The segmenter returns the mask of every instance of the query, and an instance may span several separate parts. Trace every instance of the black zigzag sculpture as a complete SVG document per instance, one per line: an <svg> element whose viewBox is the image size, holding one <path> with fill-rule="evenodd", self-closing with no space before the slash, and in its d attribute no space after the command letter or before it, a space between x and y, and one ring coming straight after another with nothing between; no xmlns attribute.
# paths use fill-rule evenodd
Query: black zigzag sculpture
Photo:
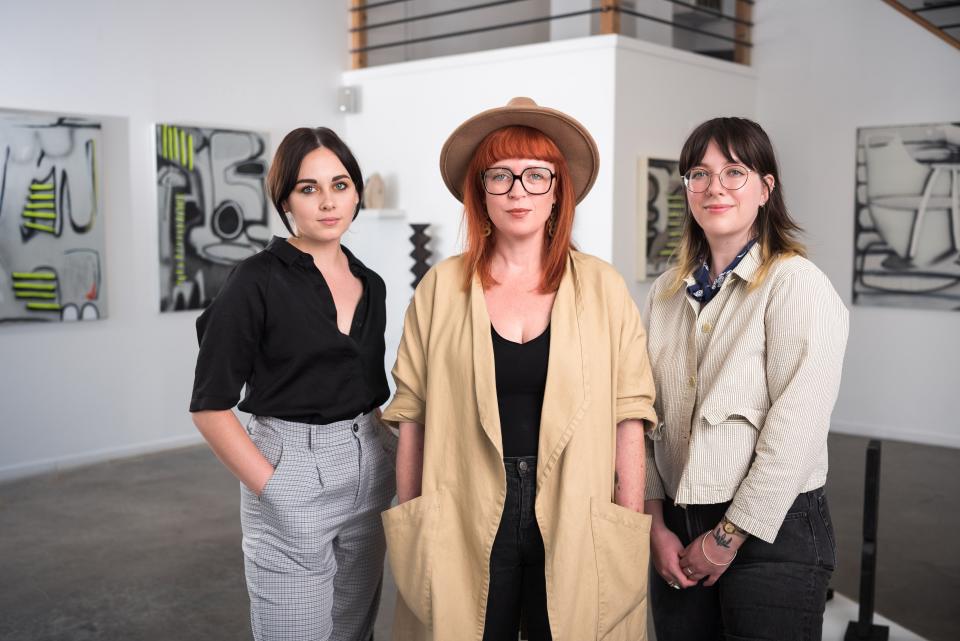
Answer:
<svg viewBox="0 0 960 641"><path fill-rule="evenodd" d="M415 277L411 285L415 289L430 267L429 259L433 253L426 247L431 239L427 231L429 224L419 224L411 223L410 225L414 232L410 239L414 248L410 255L414 260L414 264L411 270Z"/></svg>

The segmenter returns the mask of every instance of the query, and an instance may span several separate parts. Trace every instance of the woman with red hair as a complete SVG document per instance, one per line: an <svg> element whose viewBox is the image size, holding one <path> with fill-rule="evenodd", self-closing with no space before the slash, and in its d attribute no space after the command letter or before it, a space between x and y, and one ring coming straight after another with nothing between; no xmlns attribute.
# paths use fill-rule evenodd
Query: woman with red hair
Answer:
<svg viewBox="0 0 960 641"><path fill-rule="evenodd" d="M505 107L486 111L464 122L447 140L441 154L441 172L448 188L465 205L466 252L437 264L421 281L407 312L394 375L398 391L382 417L401 429L397 464L398 506L383 513L390 562L399 592L393 639L516 640L522 616L530 641L557 639L632 641L645 638L649 517L643 514L643 433L656 419L652 408L654 391L639 312L619 274L607 263L576 251L571 239L575 205L586 196L598 172L598 152L591 136L573 117L517 97Z"/></svg>

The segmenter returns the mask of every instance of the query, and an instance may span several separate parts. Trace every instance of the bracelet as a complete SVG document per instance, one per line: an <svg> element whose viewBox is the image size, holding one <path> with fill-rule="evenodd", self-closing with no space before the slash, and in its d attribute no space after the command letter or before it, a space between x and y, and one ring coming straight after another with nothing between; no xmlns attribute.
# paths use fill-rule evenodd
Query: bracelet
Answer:
<svg viewBox="0 0 960 641"><path fill-rule="evenodd" d="M705 533L701 538L701 550L704 557L709 563L715 566L720 567L725 567L730 565L737 555L737 551L735 549L733 557L726 563L717 563L711 560L707 555L705 548L705 539L709 533Z"/></svg>

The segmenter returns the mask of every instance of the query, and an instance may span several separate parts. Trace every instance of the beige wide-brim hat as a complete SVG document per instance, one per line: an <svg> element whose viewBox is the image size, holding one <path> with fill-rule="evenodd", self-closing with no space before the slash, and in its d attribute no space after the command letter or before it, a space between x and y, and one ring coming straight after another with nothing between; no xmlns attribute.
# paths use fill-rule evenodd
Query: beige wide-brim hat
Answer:
<svg viewBox="0 0 960 641"><path fill-rule="evenodd" d="M476 149L488 134L507 126L525 126L539 130L547 136L558 146L568 165L577 204L585 197L595 182L599 168L599 155L597 146L593 138L583 125L565 113L545 107L538 106L531 98L517 97L510 100L506 106L488 110L472 117L459 126L446 140L440 155L440 170L446 186L459 201L463 201L462 189L467 170Z"/></svg>

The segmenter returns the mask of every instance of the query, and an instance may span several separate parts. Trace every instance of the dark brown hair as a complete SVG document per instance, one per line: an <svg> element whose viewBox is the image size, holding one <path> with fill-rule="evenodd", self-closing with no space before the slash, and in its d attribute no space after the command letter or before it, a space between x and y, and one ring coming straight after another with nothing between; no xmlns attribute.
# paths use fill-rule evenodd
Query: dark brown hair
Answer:
<svg viewBox="0 0 960 641"><path fill-rule="evenodd" d="M478 274L484 288L497 284L490 273L490 261L496 240L496 232L484 237L484 228L489 219L485 206L486 196L481 177L482 172L498 161L511 158L527 158L551 162L555 167L554 191L555 201L553 235L544 234L543 271L539 290L544 293L557 291L565 270L568 250L575 248L571 240L576 198L566 160L555 143L538 129L521 126L509 126L491 132L477 147L469 164L463 187L466 228L466 246L465 255L468 266L465 287L469 287L474 274Z"/></svg>
<svg viewBox="0 0 960 641"><path fill-rule="evenodd" d="M806 252L798 237L802 230L789 214L783 196L784 191L773 147L769 137L759 124L749 119L736 117L718 117L702 123L688 137L680 153L679 170L681 176L701 162L711 141L715 142L728 162L740 162L757 173L768 192L768 199L754 222L754 232L761 250L761 265L753 286L760 283L776 260L794 255L805 256ZM683 284L683 279L700 265L710 251L705 234L690 212L689 202L685 201L686 209L684 228L680 243L677 262L678 268L671 290L676 292ZM768 188L764 179L768 175L774 178L774 189Z"/></svg>
<svg viewBox="0 0 960 641"><path fill-rule="evenodd" d="M311 152L320 148L326 148L333 152L345 167L354 185L358 195L358 202L354 215L354 220L359 212L362 199L364 186L362 174L358 162L347 145L330 129L325 127L309 128L302 127L295 129L286 135L277 150L267 177L267 186L270 197L284 225L291 235L295 235L291 225L285 214L283 204L295 188L303 158Z"/></svg>

